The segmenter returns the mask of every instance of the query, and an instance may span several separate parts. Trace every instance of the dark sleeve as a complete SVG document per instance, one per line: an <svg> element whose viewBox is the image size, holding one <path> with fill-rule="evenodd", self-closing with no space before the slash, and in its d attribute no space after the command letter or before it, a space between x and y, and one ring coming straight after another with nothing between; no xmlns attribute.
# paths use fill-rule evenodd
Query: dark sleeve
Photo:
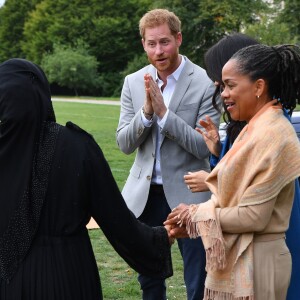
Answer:
<svg viewBox="0 0 300 300"><path fill-rule="evenodd" d="M210 159L210 163L212 170L225 155L231 147L230 140L228 136L226 135L225 141L221 142L221 152L219 157L215 156L216 155L211 154Z"/></svg>
<svg viewBox="0 0 300 300"><path fill-rule="evenodd" d="M133 214L128 208L113 177L108 164L101 150L94 140L90 139L88 143L88 158L87 162L88 178L90 189L91 214L98 224L108 240L120 256L134 269L139 273L149 276L159 278L166 278L173 275L170 247L167 232L164 227L158 227L152 228L138 221Z"/></svg>

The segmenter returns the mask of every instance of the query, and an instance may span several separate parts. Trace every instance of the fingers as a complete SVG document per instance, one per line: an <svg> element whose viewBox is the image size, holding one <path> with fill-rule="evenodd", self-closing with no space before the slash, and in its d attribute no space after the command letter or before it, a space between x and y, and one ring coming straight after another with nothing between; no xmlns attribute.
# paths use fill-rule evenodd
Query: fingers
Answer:
<svg viewBox="0 0 300 300"><path fill-rule="evenodd" d="M163 224L166 225L172 225L177 224L178 220L177 214L176 216L171 216L173 217L168 216L166 222L165 220Z"/></svg>
<svg viewBox="0 0 300 300"><path fill-rule="evenodd" d="M170 230L170 235L175 238L188 238L189 236L186 230L186 227L175 227Z"/></svg>
<svg viewBox="0 0 300 300"><path fill-rule="evenodd" d="M145 74L144 76L144 80L145 88L146 92L148 92L150 88L150 77L152 77L148 74Z"/></svg>
<svg viewBox="0 0 300 300"><path fill-rule="evenodd" d="M191 183L192 178L193 180L193 176L191 173L189 174L184 175L183 179L184 177L184 182L187 184Z"/></svg>
<svg viewBox="0 0 300 300"><path fill-rule="evenodd" d="M206 127L206 131L201 130L201 129L196 127L195 130L201 134L205 141L209 139L210 139L210 135L207 128Z"/></svg>
<svg viewBox="0 0 300 300"><path fill-rule="evenodd" d="M198 192L203 191L201 190L196 186L198 185L190 185L192 184L188 185L188 189L193 193L194 193Z"/></svg>
<svg viewBox="0 0 300 300"><path fill-rule="evenodd" d="M148 102L151 102L150 93L149 76L149 74L145 74L144 77L144 83L145 87L146 99Z"/></svg>
<svg viewBox="0 0 300 300"><path fill-rule="evenodd" d="M156 101L163 97L156 97L161 95L159 88L157 84L153 79L151 75L147 73L147 74L144 75L144 81L146 96L146 97L150 99L146 99L151 101L155 100Z"/></svg>
<svg viewBox="0 0 300 300"><path fill-rule="evenodd" d="M204 133L200 128L196 127L195 130L201 134L203 135Z"/></svg>
<svg viewBox="0 0 300 300"><path fill-rule="evenodd" d="M214 124L209 115L206 115L205 117L208 123L213 124Z"/></svg>
<svg viewBox="0 0 300 300"><path fill-rule="evenodd" d="M181 205L183 204L179 204L179 206L175 207L169 214L165 222L164 221L164 225L168 225L177 224L179 220L179 217L178 217L182 211L183 207L186 207Z"/></svg>
<svg viewBox="0 0 300 300"><path fill-rule="evenodd" d="M191 173L193 172L189 172L189 174L185 175L184 176L184 180L185 184L189 185L190 189L192 185L196 183L197 183L197 172Z"/></svg>
<svg viewBox="0 0 300 300"><path fill-rule="evenodd" d="M188 189L191 190L193 189L193 182L192 184L191 180L185 180L185 184L186 184Z"/></svg>
<svg viewBox="0 0 300 300"><path fill-rule="evenodd" d="M153 101L163 102L163 98L161 94L160 90L156 83L153 82L153 84L151 81L150 86L150 93Z"/></svg>
<svg viewBox="0 0 300 300"><path fill-rule="evenodd" d="M185 226L171 225L165 224L168 222L164 222L164 225L164 226L167 231L169 239L170 245L174 244L175 238L182 238L189 237L188 232L187 234L186 228Z"/></svg>
<svg viewBox="0 0 300 300"><path fill-rule="evenodd" d="M165 222L169 222L167 223L166 224L166 225L175 224L177 223L179 219L178 218L179 213L177 212L173 213L170 213L167 218Z"/></svg>
<svg viewBox="0 0 300 300"><path fill-rule="evenodd" d="M174 244L176 238L186 238L190 236L188 234L185 227L173 227L165 226L165 228L167 231L168 236L170 245Z"/></svg>
<svg viewBox="0 0 300 300"><path fill-rule="evenodd" d="M199 119L199 123L202 127L207 128L209 125L210 124L206 122L206 121L201 119L200 121Z"/></svg>
<svg viewBox="0 0 300 300"><path fill-rule="evenodd" d="M144 75L144 81L146 94L152 96L152 97L156 97L156 96L159 91L159 89L156 83L153 79L151 75L147 73L147 74Z"/></svg>
<svg viewBox="0 0 300 300"><path fill-rule="evenodd" d="M191 192L194 193L200 192L204 191L202 190L196 186L196 187L191 188Z"/></svg>
<svg viewBox="0 0 300 300"><path fill-rule="evenodd" d="M216 130L217 128L210 117L207 114L205 117L206 120L201 119L200 121L199 119L199 124L207 130Z"/></svg>
<svg viewBox="0 0 300 300"><path fill-rule="evenodd" d="M189 183L185 183L187 184L187 188L192 191L193 191L193 185Z"/></svg>
<svg viewBox="0 0 300 300"><path fill-rule="evenodd" d="M209 139L209 137L208 137L206 132L202 131L201 129L196 127L195 130L201 134L205 142L206 142L206 144Z"/></svg>

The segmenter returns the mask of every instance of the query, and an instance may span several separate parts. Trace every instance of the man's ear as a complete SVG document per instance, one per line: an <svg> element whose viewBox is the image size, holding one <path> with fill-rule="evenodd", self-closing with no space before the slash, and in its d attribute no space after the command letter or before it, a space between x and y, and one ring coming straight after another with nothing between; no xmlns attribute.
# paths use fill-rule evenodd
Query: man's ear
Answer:
<svg viewBox="0 0 300 300"><path fill-rule="evenodd" d="M176 40L177 46L180 47L182 43L182 33L180 32L178 32L175 38Z"/></svg>

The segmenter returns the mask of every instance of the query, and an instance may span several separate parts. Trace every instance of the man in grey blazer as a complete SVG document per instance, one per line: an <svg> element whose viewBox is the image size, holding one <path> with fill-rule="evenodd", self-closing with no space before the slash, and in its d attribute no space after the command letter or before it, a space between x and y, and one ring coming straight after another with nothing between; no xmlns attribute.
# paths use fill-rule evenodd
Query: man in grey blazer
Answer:
<svg viewBox="0 0 300 300"><path fill-rule="evenodd" d="M204 69L194 64L186 57L179 54L179 48L182 42L181 25L180 21L175 14L164 9L155 9L145 14L139 23L143 46L151 64L125 78L121 98L121 109L119 123L117 131L117 142L120 148L124 153L129 154L137 150L135 160L122 192L128 206L141 221L153 226L161 225L170 211L180 203L198 203L208 200L210 196L209 192L193 193L187 189L183 176L188 172L201 170L210 171L209 158L209 151L202 137L194 128L199 125L199 120L209 115L215 124L219 124L220 114L213 108L211 100L214 90L214 85L207 75ZM203 298L205 275L205 253L201 239L192 240L188 239L178 239L178 243L184 263L184 277L187 290L187 299L192 300L198 300ZM164 281L154 279L139 275L140 282L144 300L166 300L166 290Z"/></svg>

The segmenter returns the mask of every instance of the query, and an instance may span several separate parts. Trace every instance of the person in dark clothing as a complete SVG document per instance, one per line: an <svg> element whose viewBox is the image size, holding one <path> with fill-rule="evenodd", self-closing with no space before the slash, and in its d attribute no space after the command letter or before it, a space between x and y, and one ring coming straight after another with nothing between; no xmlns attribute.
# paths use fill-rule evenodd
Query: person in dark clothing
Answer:
<svg viewBox="0 0 300 300"><path fill-rule="evenodd" d="M136 271L157 278L166 278L172 275L172 269L170 251L170 241L165 227L150 227L138 221L127 207L116 184L104 155L92 136L69 121L65 126L57 125L51 101L49 84L43 71L36 65L24 59L10 59L0 65L0 214L0 300L20 300L46 300L97 300L102 299L101 285L97 267L86 225L92 215L116 251Z"/></svg>

